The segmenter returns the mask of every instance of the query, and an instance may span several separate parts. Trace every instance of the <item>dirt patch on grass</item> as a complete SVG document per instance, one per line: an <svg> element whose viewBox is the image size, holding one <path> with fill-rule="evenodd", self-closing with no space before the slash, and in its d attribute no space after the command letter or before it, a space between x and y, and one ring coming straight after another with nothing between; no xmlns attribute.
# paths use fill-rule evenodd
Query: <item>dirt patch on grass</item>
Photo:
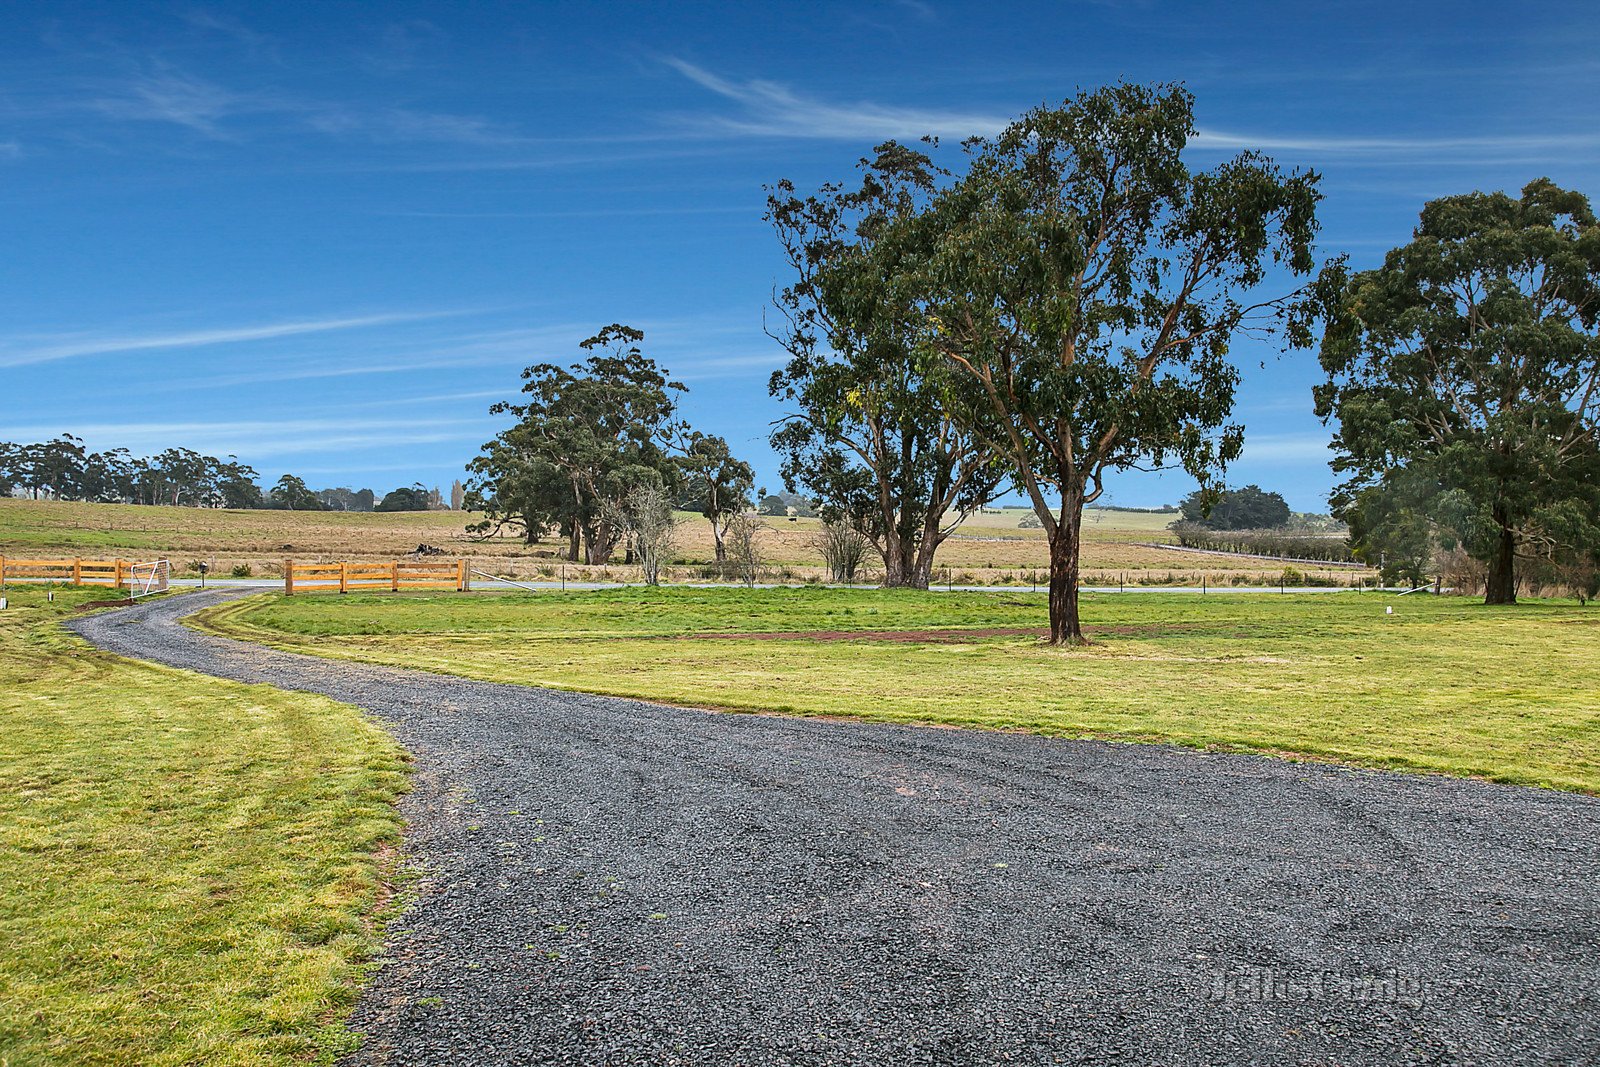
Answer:
<svg viewBox="0 0 1600 1067"><path fill-rule="evenodd" d="M1046 640L1050 633L1045 627L1026 626L1022 627L989 627L958 629L948 628L893 630L832 630L765 632L723 632L674 635L676 640L740 640L877 641L899 643L959 643L976 639L1006 637L1032 637ZM1153 624L1118 624L1089 627L1089 635L1153 636L1192 631L1198 624L1182 623L1157 623Z"/></svg>
<svg viewBox="0 0 1600 1067"><path fill-rule="evenodd" d="M786 631L782 632L721 632L672 635L675 640L761 640L774 641L797 640L820 641L844 641L865 640L904 643L949 643L992 637L1026 636L1047 637L1049 630L1037 627L990 627L967 629L859 630Z"/></svg>

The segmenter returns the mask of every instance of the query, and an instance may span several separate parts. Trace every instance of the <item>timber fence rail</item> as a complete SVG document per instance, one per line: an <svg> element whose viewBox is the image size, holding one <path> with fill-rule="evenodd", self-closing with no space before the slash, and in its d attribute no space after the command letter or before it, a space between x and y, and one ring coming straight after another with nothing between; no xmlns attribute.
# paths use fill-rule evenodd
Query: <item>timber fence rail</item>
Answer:
<svg viewBox="0 0 1600 1067"><path fill-rule="evenodd" d="M24 559L0 556L0 586L9 581L38 582L56 582L78 586L104 586L121 589L131 584L135 567L151 567L151 563L138 563L122 560L93 560L80 558Z"/></svg>
<svg viewBox="0 0 1600 1067"><path fill-rule="evenodd" d="M447 562L431 562L396 560L385 562L344 561L329 563L307 563L285 560L283 566L285 596L314 592L334 592L341 593L384 590L396 592L409 589L450 589L466 592L470 587L470 572L465 558Z"/></svg>

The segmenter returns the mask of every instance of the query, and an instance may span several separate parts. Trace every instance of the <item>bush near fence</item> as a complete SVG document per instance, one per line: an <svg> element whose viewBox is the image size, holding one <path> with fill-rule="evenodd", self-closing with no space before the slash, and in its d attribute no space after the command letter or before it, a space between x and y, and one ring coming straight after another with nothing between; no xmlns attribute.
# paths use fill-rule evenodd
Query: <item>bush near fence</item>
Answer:
<svg viewBox="0 0 1600 1067"><path fill-rule="evenodd" d="M1215 530L1196 523L1180 522L1170 526L1180 546L1217 551L1276 557L1286 559L1335 563L1357 562L1347 538L1341 535L1330 536L1289 529Z"/></svg>

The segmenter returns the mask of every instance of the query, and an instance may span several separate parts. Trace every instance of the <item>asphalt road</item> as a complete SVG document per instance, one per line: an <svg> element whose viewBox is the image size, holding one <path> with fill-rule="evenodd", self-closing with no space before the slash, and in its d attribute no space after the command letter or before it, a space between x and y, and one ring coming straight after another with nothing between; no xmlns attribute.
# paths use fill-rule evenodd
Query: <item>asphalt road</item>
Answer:
<svg viewBox="0 0 1600 1067"><path fill-rule="evenodd" d="M1600 800L1546 791L1147 746L833 721L720 714L320 660L196 634L175 620L227 593L173 597L74 621L78 633L115 652L234 679L320 693L370 709L416 757L416 788L403 802L412 857L427 873L351 1023L368 1036L352 1064L1586 1064L1600 1062Z"/></svg>

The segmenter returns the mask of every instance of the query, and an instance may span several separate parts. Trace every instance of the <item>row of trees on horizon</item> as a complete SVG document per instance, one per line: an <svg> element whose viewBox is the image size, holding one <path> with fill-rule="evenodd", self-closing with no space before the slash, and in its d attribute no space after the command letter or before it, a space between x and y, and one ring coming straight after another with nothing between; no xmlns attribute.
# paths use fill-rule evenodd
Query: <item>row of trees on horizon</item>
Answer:
<svg viewBox="0 0 1600 1067"><path fill-rule="evenodd" d="M137 457L123 447L100 452L88 450L80 438L67 433L47 442L20 444L0 441L0 496L21 495L36 499L215 508L314 511L410 511L460 509L465 490L457 480L448 503L438 488L426 489L419 483L396 489L379 498L373 490L341 487L313 490L297 475L284 474L272 487L263 489L256 470L233 456L221 459L184 448L171 448L149 457Z"/></svg>

